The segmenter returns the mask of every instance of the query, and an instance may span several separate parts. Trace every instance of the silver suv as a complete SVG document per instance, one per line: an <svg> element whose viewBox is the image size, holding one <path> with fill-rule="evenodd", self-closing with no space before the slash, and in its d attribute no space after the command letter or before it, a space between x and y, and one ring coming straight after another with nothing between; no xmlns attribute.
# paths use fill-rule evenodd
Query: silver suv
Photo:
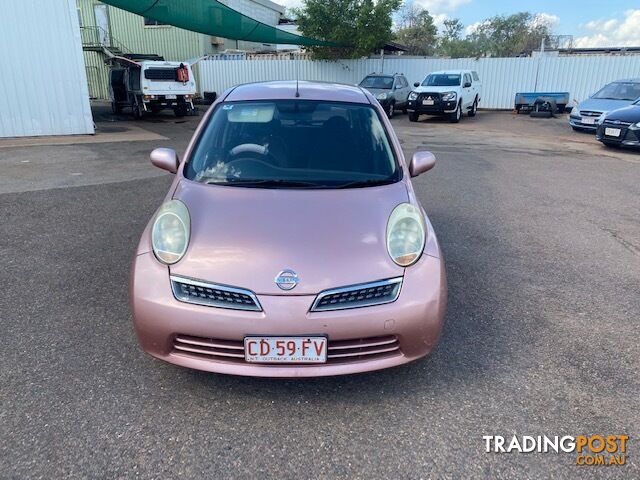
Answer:
<svg viewBox="0 0 640 480"><path fill-rule="evenodd" d="M367 90L375 97L385 110L389 118L392 118L395 110L401 110L406 114L408 105L408 96L410 92L410 87L406 77L402 74L379 74L373 73L368 75L360 82L359 86Z"/></svg>

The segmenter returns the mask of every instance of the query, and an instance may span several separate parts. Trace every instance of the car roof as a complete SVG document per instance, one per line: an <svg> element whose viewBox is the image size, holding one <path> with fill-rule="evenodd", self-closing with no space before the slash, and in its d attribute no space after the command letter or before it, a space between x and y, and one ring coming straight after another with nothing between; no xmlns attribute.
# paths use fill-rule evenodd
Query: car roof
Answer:
<svg viewBox="0 0 640 480"><path fill-rule="evenodd" d="M469 70L443 70L441 71L431 72L431 74L458 74L471 73L471 71Z"/></svg>
<svg viewBox="0 0 640 480"><path fill-rule="evenodd" d="M293 99L334 101L369 104L370 102L364 91L359 87L336 83L322 82L298 81L293 80L289 81L274 81L244 84L231 89L224 101L272 100ZM296 97L296 88L299 94Z"/></svg>

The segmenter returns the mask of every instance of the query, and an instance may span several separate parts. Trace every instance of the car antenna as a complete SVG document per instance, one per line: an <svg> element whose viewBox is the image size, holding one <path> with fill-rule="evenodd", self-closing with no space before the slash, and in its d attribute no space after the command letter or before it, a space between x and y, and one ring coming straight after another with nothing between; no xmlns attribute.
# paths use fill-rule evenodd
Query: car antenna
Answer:
<svg viewBox="0 0 640 480"><path fill-rule="evenodd" d="M295 97L298 98L300 97L299 88L299 58L298 60L294 60L296 63L296 88Z"/></svg>

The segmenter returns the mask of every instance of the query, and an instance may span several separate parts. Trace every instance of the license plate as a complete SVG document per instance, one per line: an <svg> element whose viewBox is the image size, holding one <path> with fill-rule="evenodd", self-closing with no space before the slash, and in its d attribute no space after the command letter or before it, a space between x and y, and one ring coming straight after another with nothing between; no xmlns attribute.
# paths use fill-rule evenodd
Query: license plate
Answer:
<svg viewBox="0 0 640 480"><path fill-rule="evenodd" d="M253 363L325 363L327 358L327 337L259 337L253 336L244 338L245 356L245 361Z"/></svg>
<svg viewBox="0 0 640 480"><path fill-rule="evenodd" d="M429 105L427 106L434 105L434 103L435 103L433 99L424 99L422 103L424 105Z"/></svg>
<svg viewBox="0 0 640 480"><path fill-rule="evenodd" d="M165 98L169 100L173 100L177 99L177 95L165 95Z"/></svg>
<svg viewBox="0 0 640 480"><path fill-rule="evenodd" d="M621 129L611 128L605 128L605 135L608 136L615 137L619 137L621 133Z"/></svg>
<svg viewBox="0 0 640 480"><path fill-rule="evenodd" d="M597 119L595 118L582 117L582 120L581 120L583 124L592 125L594 125L595 124Z"/></svg>

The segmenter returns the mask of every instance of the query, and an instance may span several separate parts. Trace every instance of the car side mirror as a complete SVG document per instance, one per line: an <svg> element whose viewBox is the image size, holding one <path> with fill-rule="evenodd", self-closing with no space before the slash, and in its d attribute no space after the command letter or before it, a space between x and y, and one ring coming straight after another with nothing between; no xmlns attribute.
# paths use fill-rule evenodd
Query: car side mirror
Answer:
<svg viewBox="0 0 640 480"><path fill-rule="evenodd" d="M464 84L464 88L468 88L472 86L471 82L467 82Z"/></svg>
<svg viewBox="0 0 640 480"><path fill-rule="evenodd" d="M150 157L151 163L155 166L159 168L167 171L174 174L177 172L179 165L179 159L177 154L173 149L165 148L156 148L151 152Z"/></svg>
<svg viewBox="0 0 640 480"><path fill-rule="evenodd" d="M433 153L426 151L420 151L415 153L414 154L409 165L409 169L411 177L415 177L420 175L430 170L434 167L436 161L436 157Z"/></svg>
<svg viewBox="0 0 640 480"><path fill-rule="evenodd" d="M417 87L416 88L420 86L420 83L419 82L415 82L413 85L415 86L413 87Z"/></svg>

